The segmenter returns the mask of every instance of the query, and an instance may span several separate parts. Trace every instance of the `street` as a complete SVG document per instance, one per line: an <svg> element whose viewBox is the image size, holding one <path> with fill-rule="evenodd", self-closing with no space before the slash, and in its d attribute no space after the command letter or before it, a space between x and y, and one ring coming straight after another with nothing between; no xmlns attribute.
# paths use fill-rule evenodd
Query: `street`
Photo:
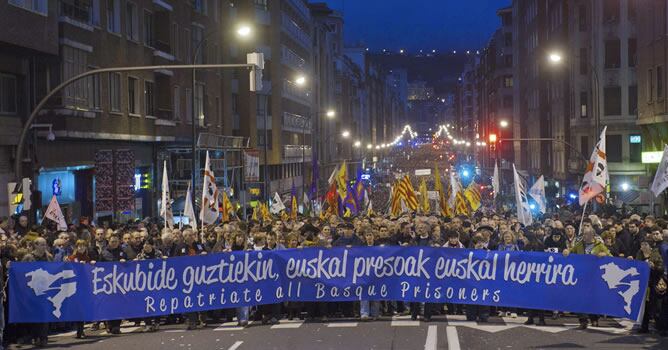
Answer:
<svg viewBox="0 0 668 350"><path fill-rule="evenodd" d="M74 332L50 337L48 348L87 349L177 349L181 350L200 349L238 350L287 349L375 349L428 350L445 349L449 350L464 349L534 349L551 348L568 349L587 348L610 349L667 349L668 338L661 338L654 335L640 335L630 331L631 322L612 319L602 319L599 327L591 327L584 331L575 330L578 324L577 318L569 316L555 320L547 319L547 326L523 326L526 317L509 318L490 317L489 322L484 324L466 321L463 315L452 316L436 316L431 322L411 321L409 316L397 316L370 322L361 322L357 319L336 319L329 322L311 322L282 320L280 324L271 326L252 323L247 329L237 327L236 323L210 324L205 328L186 332L183 325L164 326L156 333L143 333L140 328L126 322L122 329L122 335L110 336L103 331L87 332L88 338L80 340L74 338ZM8 349L31 349L31 346L14 345Z"/></svg>

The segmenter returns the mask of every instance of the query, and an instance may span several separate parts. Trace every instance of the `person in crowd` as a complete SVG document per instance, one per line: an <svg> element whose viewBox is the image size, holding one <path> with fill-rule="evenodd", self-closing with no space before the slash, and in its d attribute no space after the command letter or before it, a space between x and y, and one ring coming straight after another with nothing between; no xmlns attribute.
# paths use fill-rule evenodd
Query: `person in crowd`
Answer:
<svg viewBox="0 0 668 350"><path fill-rule="evenodd" d="M360 303L360 315L362 321L367 321L371 319L377 320L380 314L379 307L379 302L377 301L362 300ZM376 237L371 229L366 229L364 232L364 246L371 247L376 246Z"/></svg>
<svg viewBox="0 0 668 350"><path fill-rule="evenodd" d="M652 319L656 320L657 326L659 323L659 319L656 314L658 306L658 297L656 293L656 287L664 274L664 263L660 253L658 247L655 247L655 241L648 238L642 242L641 241L640 248L635 258L635 260L644 261L649 265L650 271L650 275L648 283L648 292L646 296L644 313L640 329L637 331L640 333L649 333L649 323Z"/></svg>
<svg viewBox="0 0 668 350"><path fill-rule="evenodd" d="M74 253L67 257L67 262L84 263L88 263L95 264L96 261L92 258L92 253L91 255L90 250L89 243L85 240L81 239L76 242ZM81 339L87 338L84 330L84 322L76 322L76 338Z"/></svg>
<svg viewBox="0 0 668 350"><path fill-rule="evenodd" d="M101 255L101 261L108 262L124 262L128 259L124 249L122 249L120 240L117 235L113 235L109 238L107 246ZM106 322L106 329L109 334L120 334L120 328L122 320L111 320Z"/></svg>

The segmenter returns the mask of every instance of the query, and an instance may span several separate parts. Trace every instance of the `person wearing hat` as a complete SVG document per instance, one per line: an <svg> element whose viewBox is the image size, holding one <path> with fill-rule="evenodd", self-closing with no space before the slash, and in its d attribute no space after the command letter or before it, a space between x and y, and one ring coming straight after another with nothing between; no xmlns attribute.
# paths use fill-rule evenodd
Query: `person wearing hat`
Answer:
<svg viewBox="0 0 668 350"><path fill-rule="evenodd" d="M339 247L343 246L348 247L359 246L363 245L363 243L358 236L354 234L354 228L353 224L349 223L342 223L337 226L337 230L343 233L337 240L333 242L332 246Z"/></svg>

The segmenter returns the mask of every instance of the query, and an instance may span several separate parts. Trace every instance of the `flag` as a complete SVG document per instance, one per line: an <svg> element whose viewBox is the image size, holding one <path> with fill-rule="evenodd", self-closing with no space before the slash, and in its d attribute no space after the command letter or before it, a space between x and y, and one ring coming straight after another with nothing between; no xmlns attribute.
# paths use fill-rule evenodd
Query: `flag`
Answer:
<svg viewBox="0 0 668 350"><path fill-rule="evenodd" d="M259 204L255 206L252 211L252 215L251 219L255 221L258 221L258 213L260 205Z"/></svg>
<svg viewBox="0 0 668 350"><path fill-rule="evenodd" d="M373 204L371 200L368 200L367 207L367 216L371 216L376 214L375 213L373 209ZM367 198L369 197L364 197Z"/></svg>
<svg viewBox="0 0 668 350"><path fill-rule="evenodd" d="M58 230L62 230L63 231L67 230L67 224L56 197L54 194L44 214L44 218L56 222Z"/></svg>
<svg viewBox="0 0 668 350"><path fill-rule="evenodd" d="M344 164L342 164L336 177L336 181L340 198L345 198L347 193L348 188L347 183L348 179L347 174L347 167L345 159L343 163Z"/></svg>
<svg viewBox="0 0 668 350"><path fill-rule="evenodd" d="M441 215L445 216L450 217L452 216L447 203L441 180L440 172L438 166L435 166L435 172L434 170L435 178L435 189L438 193L439 199L439 207Z"/></svg>
<svg viewBox="0 0 668 350"><path fill-rule="evenodd" d="M259 211L263 221L270 221L272 218L270 213L268 207L267 203L260 203L259 206L260 207Z"/></svg>
<svg viewBox="0 0 668 350"><path fill-rule="evenodd" d="M419 186L419 191L421 195L421 200L420 198L421 206L421 210L425 213L429 213L430 211L430 206L426 182L424 178L423 178Z"/></svg>
<svg viewBox="0 0 668 350"><path fill-rule="evenodd" d="M459 216L460 215L470 216L470 211L467 202L466 198L464 194L464 191L461 190L456 193L455 204L455 214Z"/></svg>
<svg viewBox="0 0 668 350"><path fill-rule="evenodd" d="M297 220L298 204L295 186L293 181L292 185L291 195L290 206L291 204L290 214L290 218L293 220Z"/></svg>
<svg viewBox="0 0 668 350"><path fill-rule="evenodd" d="M361 173L359 173L354 187L355 200L358 208L359 209L361 210L365 200L365 190L363 182L361 178Z"/></svg>
<svg viewBox="0 0 668 350"><path fill-rule="evenodd" d="M495 164L492 182L494 197L495 198L497 197L500 192L500 181L499 174L498 163L495 162Z"/></svg>
<svg viewBox="0 0 668 350"><path fill-rule="evenodd" d="M336 185L335 181L330 183L330 188L326 195L325 200L328 204L328 212L331 216L331 214L339 215L338 208L338 196L339 196L336 189Z"/></svg>
<svg viewBox="0 0 668 350"><path fill-rule="evenodd" d="M527 199L526 190L526 185L523 180L517 172L514 163L513 167L515 190L516 203L517 211L518 221L524 225L527 226L532 224L532 217Z"/></svg>
<svg viewBox="0 0 668 350"><path fill-rule="evenodd" d="M330 175L330 176L328 179L328 184L330 185L336 182L336 175L337 175L339 171L339 167L337 166L335 166L335 167Z"/></svg>
<svg viewBox="0 0 668 350"><path fill-rule="evenodd" d="M230 212L235 212L235 211L229 198L226 191L222 191L222 205L220 209L220 210L222 214L222 222L226 222L230 220Z"/></svg>
<svg viewBox="0 0 668 350"><path fill-rule="evenodd" d="M215 181L214 173L212 171L210 167L210 161L209 152L207 151L204 171L202 197L200 215L200 220L203 225L212 224L218 219L219 205L219 193Z"/></svg>
<svg viewBox="0 0 668 350"><path fill-rule="evenodd" d="M471 208L474 213L481 205L481 196L478 185L475 181L471 181L471 182L468 186L464 192L464 195L468 202Z"/></svg>
<svg viewBox="0 0 668 350"><path fill-rule="evenodd" d="M451 208L456 208L456 204L457 194L461 192L462 190L462 186L458 179L456 178L455 173L454 171L450 171L450 191L449 195L448 204Z"/></svg>
<svg viewBox="0 0 668 350"><path fill-rule="evenodd" d="M399 193L398 185L399 184L395 183L391 190L392 197L390 207L390 214L395 217L400 215L402 210L401 203L401 196Z"/></svg>
<svg viewBox="0 0 668 350"><path fill-rule="evenodd" d="M605 137L607 125L600 134L600 138L593 151L588 164L586 170L581 187L579 191L579 203L581 206L593 198L600 193L604 192L607 184L609 181L609 174L607 166L606 152L605 149L606 137Z"/></svg>
<svg viewBox="0 0 668 350"><path fill-rule="evenodd" d="M414 211L418 209L418 201L416 196L415 191L408 175L405 175L400 181L398 185L399 191L401 195L402 199L404 199L408 208Z"/></svg>
<svg viewBox="0 0 668 350"><path fill-rule="evenodd" d="M189 225L195 230L197 230L197 223L195 215L195 213L192 202L192 196L191 192L190 183L189 183L186 195L183 215L189 219Z"/></svg>
<svg viewBox="0 0 668 350"><path fill-rule="evenodd" d="M544 214L546 213L546 203L545 188L544 177L540 175L540 177L532 186L529 191L529 195L535 200L539 207L540 212Z"/></svg>
<svg viewBox="0 0 668 350"><path fill-rule="evenodd" d="M271 206L271 213L273 214L277 214L286 209L285 205L284 205L280 196L277 192L276 192L273 199L273 202Z"/></svg>
<svg viewBox="0 0 668 350"><path fill-rule="evenodd" d="M169 185L166 160L164 162L162 182L162 193L160 214L163 218L166 226L170 229L172 229L174 225L174 221L172 209L172 202L169 189Z"/></svg>
<svg viewBox="0 0 668 350"><path fill-rule="evenodd" d="M302 201L303 205L303 212L302 214L306 216L310 216L312 210L311 209L311 202L306 192L303 192L303 197Z"/></svg>
<svg viewBox="0 0 668 350"><path fill-rule="evenodd" d="M663 154L652 184L650 190L657 198L668 186L668 145L665 145Z"/></svg>

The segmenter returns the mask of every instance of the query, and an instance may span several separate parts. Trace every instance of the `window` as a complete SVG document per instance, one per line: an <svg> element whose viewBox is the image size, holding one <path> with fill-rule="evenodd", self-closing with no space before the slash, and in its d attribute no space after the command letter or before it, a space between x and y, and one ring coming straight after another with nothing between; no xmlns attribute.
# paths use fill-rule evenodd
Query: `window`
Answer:
<svg viewBox="0 0 668 350"><path fill-rule="evenodd" d="M657 100L659 100L663 99L663 78L664 80L663 73L663 67L661 66L657 66L656 69L656 88Z"/></svg>
<svg viewBox="0 0 668 350"><path fill-rule="evenodd" d="M651 69L648 69L647 82L647 101L650 102L653 100L654 88L654 80L653 69L649 68Z"/></svg>
<svg viewBox="0 0 668 350"><path fill-rule="evenodd" d="M196 26L192 26L192 40L193 50L191 53L195 59L195 64L202 64L204 54L201 52L206 52L205 43L202 43L203 37L203 28Z"/></svg>
<svg viewBox="0 0 668 350"><path fill-rule="evenodd" d="M47 0L9 0L10 4L23 8L27 10L39 13L43 15L48 15L48 7Z"/></svg>
<svg viewBox="0 0 668 350"><path fill-rule="evenodd" d="M615 39L611 40L605 40L605 68L619 68L621 64L620 41L619 39Z"/></svg>
<svg viewBox="0 0 668 350"><path fill-rule="evenodd" d="M139 114L139 105L138 84L138 79L133 77L128 77L128 114Z"/></svg>
<svg viewBox="0 0 668 350"><path fill-rule="evenodd" d="M205 116L205 111L204 106L205 108L204 97L204 84L196 84L195 97L195 111L198 122L200 126L204 126Z"/></svg>
<svg viewBox="0 0 668 350"><path fill-rule="evenodd" d="M184 44L183 46L184 52L183 56L185 61L188 63L192 63L191 45L191 41L190 30L188 29L184 29Z"/></svg>
<svg viewBox="0 0 668 350"><path fill-rule="evenodd" d="M504 55L504 61L505 67L510 68L513 66L513 56L511 55Z"/></svg>
<svg viewBox="0 0 668 350"><path fill-rule="evenodd" d="M187 123L191 123L192 121L192 89L188 88L185 89L186 105L186 115Z"/></svg>
<svg viewBox="0 0 668 350"><path fill-rule="evenodd" d="M257 132L258 147L264 147L265 145L265 130L263 129L258 129ZM272 137L272 131L267 129L266 134L267 144L266 142L267 149L272 149L273 138Z"/></svg>
<svg viewBox="0 0 668 350"><path fill-rule="evenodd" d="M268 10L268 0L254 0L255 8L260 9L266 11Z"/></svg>
<svg viewBox="0 0 668 350"><path fill-rule="evenodd" d="M128 39L135 41L139 40L138 24L139 18L138 20L137 8L136 4L127 1L126 6L126 35Z"/></svg>
<svg viewBox="0 0 668 350"><path fill-rule="evenodd" d="M121 9L120 4L120 0L107 0L107 31L114 33L120 33L120 15Z"/></svg>
<svg viewBox="0 0 668 350"><path fill-rule="evenodd" d="M622 135L606 135L606 157L609 162L622 162Z"/></svg>
<svg viewBox="0 0 668 350"><path fill-rule="evenodd" d="M177 60L181 60L182 56L181 57L181 52L179 46L179 33L178 24L173 22L172 27L172 31L171 36L172 42L171 46L172 52L175 56Z"/></svg>
<svg viewBox="0 0 668 350"><path fill-rule="evenodd" d="M91 6L88 2L84 2L73 0L62 0L59 2L60 6L60 15L79 22L86 24L91 24Z"/></svg>
<svg viewBox="0 0 668 350"><path fill-rule="evenodd" d="M588 116L588 93L586 92L580 92L580 117L583 118L587 118Z"/></svg>
<svg viewBox="0 0 668 350"><path fill-rule="evenodd" d="M509 88L509 87L513 87L513 77L511 76L505 76L504 79L504 87Z"/></svg>
<svg viewBox="0 0 668 350"><path fill-rule="evenodd" d="M68 79L83 73L87 70L87 52L68 46L62 46L62 72L64 80ZM84 109L88 108L88 96L87 79L81 79L65 87L63 93L63 102L65 106Z"/></svg>
<svg viewBox="0 0 668 350"><path fill-rule="evenodd" d="M87 78L88 90L88 105L89 109L94 110L100 110L101 108L100 97L101 99L100 88L100 78L98 74L93 75ZM94 69L92 66L90 69Z"/></svg>
<svg viewBox="0 0 668 350"><path fill-rule="evenodd" d="M636 18L637 14L637 0L628 0L627 3L627 13L628 17L630 20L634 20Z"/></svg>
<svg viewBox="0 0 668 350"><path fill-rule="evenodd" d="M605 87L604 92L604 115L609 116L617 115L621 115L621 87Z"/></svg>
<svg viewBox="0 0 668 350"><path fill-rule="evenodd" d="M220 19L220 11L218 7L219 0L212 0L212 10L214 17L214 19L217 23Z"/></svg>
<svg viewBox="0 0 668 350"><path fill-rule="evenodd" d="M587 48L580 48L579 61L579 70L581 75L585 75L588 74L589 67L588 60L588 53Z"/></svg>
<svg viewBox="0 0 668 350"><path fill-rule="evenodd" d="M121 77L120 73L109 73L109 82L110 110L113 112L121 112Z"/></svg>
<svg viewBox="0 0 668 350"><path fill-rule="evenodd" d="M628 63L629 67L635 67L637 64L637 42L635 38L629 38L628 41Z"/></svg>
<svg viewBox="0 0 668 350"><path fill-rule="evenodd" d="M588 140L588 136L581 136L580 139L580 151L582 155L589 155L592 151L592 149L589 149Z"/></svg>
<svg viewBox="0 0 668 350"><path fill-rule="evenodd" d="M0 113L17 113L17 84L15 76L0 73Z"/></svg>
<svg viewBox="0 0 668 350"><path fill-rule="evenodd" d="M620 0L604 0L603 3L603 18L605 22L616 22L619 20L620 6Z"/></svg>
<svg viewBox="0 0 668 350"><path fill-rule="evenodd" d="M506 108L512 108L513 106L513 96L511 95L507 95L503 97L503 107Z"/></svg>
<svg viewBox="0 0 668 350"><path fill-rule="evenodd" d="M100 26L101 22L100 15L100 1L104 1L102 0L92 0L90 4L90 24L94 26Z"/></svg>
<svg viewBox="0 0 668 350"><path fill-rule="evenodd" d="M232 97L231 105L233 114L238 114L238 94L234 94L233 92Z"/></svg>
<svg viewBox="0 0 668 350"><path fill-rule="evenodd" d="M144 11L144 44L149 47L154 47L154 28L153 15L152 13L148 11Z"/></svg>
<svg viewBox="0 0 668 350"><path fill-rule="evenodd" d="M173 105L173 119L176 120L180 120L181 116L181 106L180 91L180 87L178 86L174 86L173 89L172 101Z"/></svg>
<svg viewBox="0 0 668 350"><path fill-rule="evenodd" d="M145 107L145 116L156 116L155 105L155 89L154 82L150 81L145 81L144 91Z"/></svg>
<svg viewBox="0 0 668 350"><path fill-rule="evenodd" d="M504 42L506 47L508 47L512 46L513 36L512 37L512 32L506 32L508 33L504 33Z"/></svg>
<svg viewBox="0 0 668 350"><path fill-rule="evenodd" d="M638 95L637 86L633 85L628 87L628 114L631 115L637 115L637 110Z"/></svg>
<svg viewBox="0 0 668 350"><path fill-rule="evenodd" d="M198 13L206 15L207 13L207 0L192 0L193 8Z"/></svg>
<svg viewBox="0 0 668 350"><path fill-rule="evenodd" d="M588 20L587 15L587 6L585 5L580 5L578 11L578 15L579 31L583 32L588 30L587 29L587 24Z"/></svg>
<svg viewBox="0 0 668 350"><path fill-rule="evenodd" d="M629 143L629 158L630 162L635 163L640 163L642 160L642 141L638 143Z"/></svg>

